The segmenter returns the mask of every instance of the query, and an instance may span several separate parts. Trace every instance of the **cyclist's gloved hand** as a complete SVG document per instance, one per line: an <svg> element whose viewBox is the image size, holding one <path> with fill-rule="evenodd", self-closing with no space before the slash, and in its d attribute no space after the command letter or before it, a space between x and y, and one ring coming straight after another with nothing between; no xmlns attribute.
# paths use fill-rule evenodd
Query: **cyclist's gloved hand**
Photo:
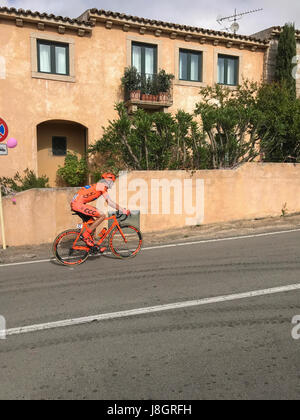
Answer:
<svg viewBox="0 0 300 420"><path fill-rule="evenodd" d="M124 209L122 210L123 214L123 215L130 216L131 214L130 210Z"/></svg>

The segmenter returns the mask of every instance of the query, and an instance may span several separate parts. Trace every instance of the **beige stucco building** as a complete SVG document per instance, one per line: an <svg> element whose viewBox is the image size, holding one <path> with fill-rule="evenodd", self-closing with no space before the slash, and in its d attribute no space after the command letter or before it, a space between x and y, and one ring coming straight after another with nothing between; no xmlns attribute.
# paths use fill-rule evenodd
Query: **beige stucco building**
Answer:
<svg viewBox="0 0 300 420"><path fill-rule="evenodd" d="M199 100L199 88L219 82L234 87L245 78L261 82L264 76L265 55L268 49L269 41L242 36L134 17L95 9L89 10L77 19L73 19L1 7L0 12L0 117L6 121L9 129L9 136L18 139L18 148L9 151L8 156L0 156L0 176L12 176L17 172L29 168L34 170L40 175L47 175L53 187L56 182L56 173L58 166L63 164L66 150L75 151L82 155L89 145L101 137L102 127L115 117L114 103L125 100L121 82L125 67L135 64L141 72L155 74L160 68L175 75L171 96L167 102L127 102L129 110L139 107L155 110L174 112L181 109L191 112Z"/></svg>

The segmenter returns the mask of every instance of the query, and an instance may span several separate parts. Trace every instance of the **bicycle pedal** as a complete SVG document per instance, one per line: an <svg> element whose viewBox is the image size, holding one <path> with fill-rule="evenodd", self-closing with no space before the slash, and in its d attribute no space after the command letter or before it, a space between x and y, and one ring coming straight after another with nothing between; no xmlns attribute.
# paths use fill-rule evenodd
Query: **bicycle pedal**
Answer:
<svg viewBox="0 0 300 420"><path fill-rule="evenodd" d="M94 247L90 249L90 254L95 255L103 254L107 249L106 247L99 248L99 246L94 246Z"/></svg>
<svg viewBox="0 0 300 420"><path fill-rule="evenodd" d="M100 251L99 247L97 246L93 246L95 247L91 247L90 250L90 254L95 255L97 255Z"/></svg>

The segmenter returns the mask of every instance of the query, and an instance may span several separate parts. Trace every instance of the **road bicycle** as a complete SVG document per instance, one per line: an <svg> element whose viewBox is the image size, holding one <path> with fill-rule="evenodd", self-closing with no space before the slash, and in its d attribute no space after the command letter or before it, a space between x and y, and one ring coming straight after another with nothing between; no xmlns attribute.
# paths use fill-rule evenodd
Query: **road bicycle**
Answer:
<svg viewBox="0 0 300 420"><path fill-rule="evenodd" d="M66 230L58 235L53 244L53 254L58 262L67 266L71 266L83 264L87 260L90 255L95 255L95 250L100 252L101 247L107 238L109 248L112 254L118 258L125 259L135 257L141 251L143 241L141 232L135 226L129 225L124 225L123 222L129 217L118 212L106 218L107 221L112 220L112 223L109 229L103 229L97 242L95 237L95 248L89 248L83 239L82 234L90 224L95 223L92 217L88 222L84 216L73 212L73 215L77 215L82 218L83 223L79 225L77 229Z"/></svg>

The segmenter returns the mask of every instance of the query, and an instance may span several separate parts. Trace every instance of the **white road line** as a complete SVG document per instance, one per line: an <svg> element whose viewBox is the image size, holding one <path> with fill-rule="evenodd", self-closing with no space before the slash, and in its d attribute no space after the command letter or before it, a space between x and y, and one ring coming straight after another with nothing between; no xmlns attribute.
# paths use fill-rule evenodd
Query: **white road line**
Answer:
<svg viewBox="0 0 300 420"><path fill-rule="evenodd" d="M186 242L173 244L161 245L150 247L146 247L141 250L143 251L147 251L159 249L172 248L185 246L196 245L211 243L221 242L226 241L241 240L255 238L270 236L300 232L300 229L294 229L292 230L282 231L265 233L252 235L248 235L233 237L216 239L202 240L190 242ZM43 263L52 261L54 259L47 259L43 260L39 260L15 263L4 264L0 264L0 268L5 267L33 264Z"/></svg>
<svg viewBox="0 0 300 420"><path fill-rule="evenodd" d="M90 323L123 318L167 311L186 308L238 300L276 294L300 290L300 284L294 284L280 287L261 290L252 291L244 293L228 295L183 302L169 304L151 307L142 308L119 312L96 315L74 319L70 319L54 322L10 329L6 330L6 336L10 336L36 332L65 327L76 326Z"/></svg>
<svg viewBox="0 0 300 420"><path fill-rule="evenodd" d="M233 237L214 239L205 240L190 242L185 242L181 243L164 245L151 247L144 248L143 250L150 250L164 248L178 247L182 246L193 245L211 243L219 242L236 240L243 239L247 239L261 237L270 236L289 233L300 232L300 229L295 229L293 230L274 232L265 233L252 235L248 235Z"/></svg>
<svg viewBox="0 0 300 420"><path fill-rule="evenodd" d="M52 261L49 259L45 259L43 260L39 260L23 262L15 263L4 264L0 264L0 268L3 267L17 266L24 265L35 264L48 262Z"/></svg>

